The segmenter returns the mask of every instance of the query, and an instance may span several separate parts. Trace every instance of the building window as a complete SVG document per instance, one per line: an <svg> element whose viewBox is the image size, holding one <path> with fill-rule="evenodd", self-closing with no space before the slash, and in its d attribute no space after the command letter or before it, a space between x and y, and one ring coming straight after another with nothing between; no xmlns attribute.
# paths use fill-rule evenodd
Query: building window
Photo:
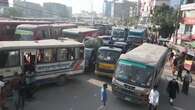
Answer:
<svg viewBox="0 0 195 110"><path fill-rule="evenodd" d="M184 34L189 35L191 35L193 27L193 25L186 25L185 28Z"/></svg>

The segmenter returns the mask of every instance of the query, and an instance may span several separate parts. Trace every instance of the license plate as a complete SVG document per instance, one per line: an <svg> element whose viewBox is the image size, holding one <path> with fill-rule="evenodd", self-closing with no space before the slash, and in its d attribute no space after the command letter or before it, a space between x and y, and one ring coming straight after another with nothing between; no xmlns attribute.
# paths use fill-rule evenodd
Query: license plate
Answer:
<svg viewBox="0 0 195 110"><path fill-rule="evenodd" d="M103 69L114 70L115 69L115 65L111 64L109 64L101 63L100 65L99 63L99 68Z"/></svg>
<svg viewBox="0 0 195 110"><path fill-rule="evenodd" d="M126 102L127 101L131 101L131 98L127 97L125 97Z"/></svg>

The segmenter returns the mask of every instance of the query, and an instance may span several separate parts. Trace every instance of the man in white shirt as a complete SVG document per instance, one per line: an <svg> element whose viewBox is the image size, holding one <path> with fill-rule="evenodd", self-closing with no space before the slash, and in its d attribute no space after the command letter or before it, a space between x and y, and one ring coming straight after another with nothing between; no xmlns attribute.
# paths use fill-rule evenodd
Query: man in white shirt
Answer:
<svg viewBox="0 0 195 110"><path fill-rule="evenodd" d="M150 91L149 98L149 110L157 110L157 107L159 103L159 93L157 89L158 87L156 84L153 89Z"/></svg>

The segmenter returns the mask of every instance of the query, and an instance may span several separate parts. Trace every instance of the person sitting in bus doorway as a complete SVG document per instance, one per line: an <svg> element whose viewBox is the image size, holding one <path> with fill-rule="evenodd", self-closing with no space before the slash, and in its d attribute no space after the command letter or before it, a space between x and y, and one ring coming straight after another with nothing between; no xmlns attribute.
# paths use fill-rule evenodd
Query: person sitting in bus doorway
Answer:
<svg viewBox="0 0 195 110"><path fill-rule="evenodd" d="M101 88L101 96L102 108L105 108L107 100L107 84L106 83L102 85L104 86Z"/></svg>
<svg viewBox="0 0 195 110"><path fill-rule="evenodd" d="M157 110L157 109L159 102L159 97L160 97L158 89L157 91L158 87L156 84L150 92L149 97L149 110Z"/></svg>
<svg viewBox="0 0 195 110"><path fill-rule="evenodd" d="M176 79L177 78L173 78L173 79L169 81L167 86L167 90L169 97L169 102L172 106L173 104L173 103L176 98L177 93L179 93L179 85Z"/></svg>
<svg viewBox="0 0 195 110"><path fill-rule="evenodd" d="M187 71L187 73L184 77L182 88L182 93L185 93L183 94L188 95L189 87L189 86L192 81L192 74L191 76L190 71Z"/></svg>

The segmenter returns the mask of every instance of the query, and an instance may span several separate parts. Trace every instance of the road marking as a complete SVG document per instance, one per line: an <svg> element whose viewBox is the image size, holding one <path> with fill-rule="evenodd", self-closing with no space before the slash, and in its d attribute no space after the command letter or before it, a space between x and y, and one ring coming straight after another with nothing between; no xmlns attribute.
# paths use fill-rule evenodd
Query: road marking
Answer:
<svg viewBox="0 0 195 110"><path fill-rule="evenodd" d="M105 82L101 81L91 78L92 79L87 80L88 83L89 81L89 83L99 87L102 87ZM111 86L109 84L107 90L112 91Z"/></svg>
<svg viewBox="0 0 195 110"><path fill-rule="evenodd" d="M180 107L174 106L173 108L177 110L184 110L184 109Z"/></svg>

